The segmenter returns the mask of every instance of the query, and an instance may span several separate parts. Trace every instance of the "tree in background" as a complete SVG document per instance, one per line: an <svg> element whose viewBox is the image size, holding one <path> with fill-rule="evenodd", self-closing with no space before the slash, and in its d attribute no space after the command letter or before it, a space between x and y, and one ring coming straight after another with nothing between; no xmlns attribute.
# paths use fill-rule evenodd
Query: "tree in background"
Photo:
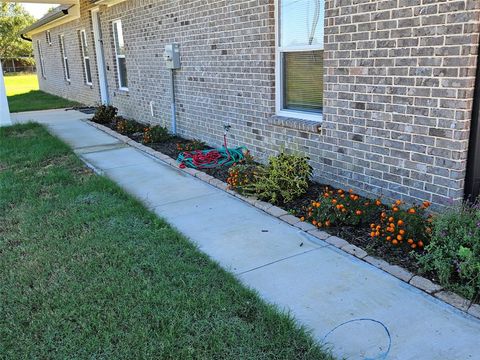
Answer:
<svg viewBox="0 0 480 360"><path fill-rule="evenodd" d="M31 42L21 39L20 34L21 30L32 24L36 20L21 5L14 3L0 3L0 59L5 60L7 59L12 60L28 58L33 62L33 50Z"/></svg>

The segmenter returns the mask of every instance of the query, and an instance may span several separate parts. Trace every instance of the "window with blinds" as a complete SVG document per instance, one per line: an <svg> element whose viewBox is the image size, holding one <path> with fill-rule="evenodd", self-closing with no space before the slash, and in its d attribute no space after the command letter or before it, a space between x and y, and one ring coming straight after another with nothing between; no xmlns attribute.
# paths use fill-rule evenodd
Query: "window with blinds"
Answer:
<svg viewBox="0 0 480 360"><path fill-rule="evenodd" d="M283 107L286 109L314 112L321 112L323 107L323 50L303 52L285 52L283 62L284 93L283 100Z"/></svg>
<svg viewBox="0 0 480 360"><path fill-rule="evenodd" d="M70 82L71 81L70 77L69 62L67 52L65 45L65 39L63 34L59 36L59 39L61 54L63 62L65 81Z"/></svg>
<svg viewBox="0 0 480 360"><path fill-rule="evenodd" d="M46 77L44 59L43 54L41 46L40 40L37 40L37 48L39 61L41 76L45 79Z"/></svg>
<svg viewBox="0 0 480 360"><path fill-rule="evenodd" d="M81 29L80 34L80 41L81 49L83 60L85 83L88 85L92 85L92 77L91 73L90 60L88 44L87 40L86 31Z"/></svg>
<svg viewBox="0 0 480 360"><path fill-rule="evenodd" d="M277 112L283 115L320 120L323 107L323 78L324 72L323 68L324 24L324 0L278 0L277 14L278 18L277 39Z"/></svg>
<svg viewBox="0 0 480 360"><path fill-rule="evenodd" d="M125 53L125 47L121 20L117 20L112 22L113 30L114 41L117 71L119 85L119 89L128 91L128 82Z"/></svg>

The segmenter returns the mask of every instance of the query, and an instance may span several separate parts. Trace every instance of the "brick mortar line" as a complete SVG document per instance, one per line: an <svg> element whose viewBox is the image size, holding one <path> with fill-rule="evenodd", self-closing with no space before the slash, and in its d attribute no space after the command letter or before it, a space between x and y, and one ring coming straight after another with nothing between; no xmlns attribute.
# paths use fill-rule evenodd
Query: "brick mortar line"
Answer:
<svg viewBox="0 0 480 360"><path fill-rule="evenodd" d="M341 238L331 235L324 231L318 229L311 224L303 221L280 208L267 202L262 201L252 197L246 197L232 190L228 190L228 185L222 181L211 176L199 170L188 168L181 169L177 165L177 161L169 156L131 139L103 125L95 123L85 118L83 121L89 125L100 130L141 151L174 168L197 178L240 199L253 206L282 221L303 231L308 234L328 243L348 254L352 255L376 268L381 270L455 308L480 320L480 304L475 304L457 294L444 289L443 287L423 277L416 275L397 265L392 265L384 260L369 255L362 249Z"/></svg>

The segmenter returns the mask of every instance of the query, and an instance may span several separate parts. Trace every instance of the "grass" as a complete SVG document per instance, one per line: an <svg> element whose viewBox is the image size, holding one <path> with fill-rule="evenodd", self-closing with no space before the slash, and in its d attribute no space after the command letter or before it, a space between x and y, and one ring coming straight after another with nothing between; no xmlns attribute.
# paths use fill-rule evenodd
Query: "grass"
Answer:
<svg viewBox="0 0 480 360"><path fill-rule="evenodd" d="M106 178L91 174L69 148L39 125L27 124L3 128L0 137L0 358L16 359L33 358L63 359L67 358L126 359L154 358L169 359L331 359L293 320L260 300L255 293L245 288L232 276L200 252L185 238Z"/></svg>
<svg viewBox="0 0 480 360"><path fill-rule="evenodd" d="M39 90L38 80L36 74L23 74L19 75L6 75L4 78L9 106L12 113L17 112L39 110L43 110L78 106L79 103L72 101L53 95L44 92Z"/></svg>

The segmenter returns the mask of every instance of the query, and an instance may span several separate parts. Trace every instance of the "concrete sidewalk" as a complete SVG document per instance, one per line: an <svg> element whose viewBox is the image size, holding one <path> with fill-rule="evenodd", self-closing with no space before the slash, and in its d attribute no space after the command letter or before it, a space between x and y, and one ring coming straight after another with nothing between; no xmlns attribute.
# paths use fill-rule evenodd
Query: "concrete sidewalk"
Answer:
<svg viewBox="0 0 480 360"><path fill-rule="evenodd" d="M148 155L130 147L80 120L91 116L72 111L56 111L15 114L13 118L15 122L35 121L46 124L53 133L68 143L84 160L100 170L191 239L204 252L234 274L245 284L255 289L265 299L292 313L299 322L310 328L317 339L331 343L335 354L350 359L480 359L480 321L370 265L331 246L210 185L167 165Z"/></svg>

